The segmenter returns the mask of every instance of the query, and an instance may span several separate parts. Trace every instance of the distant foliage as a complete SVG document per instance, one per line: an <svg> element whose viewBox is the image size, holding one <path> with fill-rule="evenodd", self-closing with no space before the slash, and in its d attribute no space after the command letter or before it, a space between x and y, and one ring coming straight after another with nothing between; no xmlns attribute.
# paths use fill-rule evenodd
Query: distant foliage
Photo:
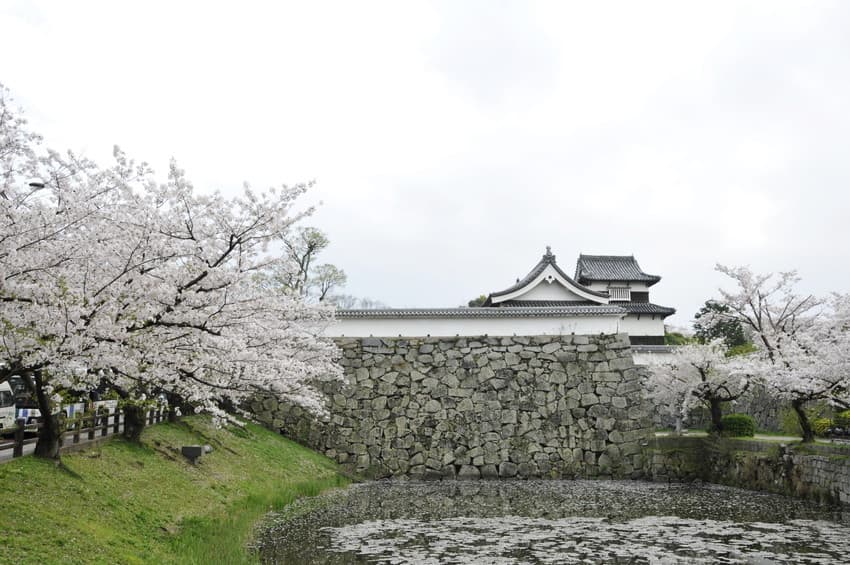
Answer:
<svg viewBox="0 0 850 565"><path fill-rule="evenodd" d="M326 301L340 309L386 309L391 307L384 302L366 297L361 298L347 294L329 295Z"/></svg>
<svg viewBox="0 0 850 565"><path fill-rule="evenodd" d="M483 294L473 299L468 302L468 306L471 307L479 307L483 306L487 299L486 295Z"/></svg>
<svg viewBox="0 0 850 565"><path fill-rule="evenodd" d="M732 347L729 348L726 354L729 357L737 356L742 355L746 355L757 351L757 347L752 343L749 342L744 344Z"/></svg>
<svg viewBox="0 0 850 565"><path fill-rule="evenodd" d="M677 345L686 345L695 343L695 339L693 337L687 336L682 333L678 332L669 332L665 331L665 337L664 335L665 345L679 346Z"/></svg>
<svg viewBox="0 0 850 565"><path fill-rule="evenodd" d="M723 435L731 437L752 437L755 433L755 421L751 416L744 414L729 414L722 417L723 427Z"/></svg>

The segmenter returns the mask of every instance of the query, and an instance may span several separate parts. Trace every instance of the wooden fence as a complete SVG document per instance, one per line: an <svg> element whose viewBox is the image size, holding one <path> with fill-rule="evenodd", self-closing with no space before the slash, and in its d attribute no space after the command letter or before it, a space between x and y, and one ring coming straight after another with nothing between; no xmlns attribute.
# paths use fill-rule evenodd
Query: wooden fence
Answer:
<svg viewBox="0 0 850 565"><path fill-rule="evenodd" d="M60 439L61 449L87 443L122 432L125 419L123 412L117 411L109 414L95 414L89 413L79 417L70 419L66 423ZM12 458L23 456L24 446L37 443L37 433L42 425L24 425L20 419L11 439L0 440L0 458L4 455L5 451L12 450ZM167 418L168 412L166 408L161 407L149 409L145 415L145 420L148 426L158 423Z"/></svg>

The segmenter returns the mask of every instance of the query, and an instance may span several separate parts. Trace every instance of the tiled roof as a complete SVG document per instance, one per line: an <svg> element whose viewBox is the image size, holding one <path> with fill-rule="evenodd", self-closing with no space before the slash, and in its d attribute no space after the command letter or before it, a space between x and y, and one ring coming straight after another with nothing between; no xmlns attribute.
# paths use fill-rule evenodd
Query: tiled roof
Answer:
<svg viewBox="0 0 850 565"><path fill-rule="evenodd" d="M646 282L649 286L661 280L661 276L651 275L643 272L633 256L589 255L581 254L577 262L575 278L582 284L593 281L633 281Z"/></svg>
<svg viewBox="0 0 850 565"><path fill-rule="evenodd" d="M676 310L670 307L666 307L650 303L642 302L615 302L614 304L624 309L632 314L650 314L661 315L665 317L675 314Z"/></svg>
<svg viewBox="0 0 850 565"><path fill-rule="evenodd" d="M551 253L551 249L548 246L546 252L542 257L538 264L523 278L510 287L501 291L491 293L485 304L489 304L491 297L496 297L505 295L511 293L524 287L530 283L543 272L548 265L551 265L561 277L590 294L596 296L608 298L608 294L604 292L600 292L585 288L560 269L557 264L555 255Z"/></svg>
<svg viewBox="0 0 850 565"><path fill-rule="evenodd" d="M661 315L665 317L674 314L676 310L672 308L644 302L618 302L611 302L609 305L622 308L629 313L636 314L650 314ZM588 305L591 303L585 302L549 300L510 300L499 304L500 307L511 308L526 307L548 308L567 307L573 307L581 305Z"/></svg>
<svg viewBox="0 0 850 565"><path fill-rule="evenodd" d="M578 316L621 316L626 314L626 310L617 306L607 305L582 305L580 306L545 307L524 307L502 308L485 307L477 308L429 308L336 310L336 317L341 319L360 318L476 318L547 317Z"/></svg>

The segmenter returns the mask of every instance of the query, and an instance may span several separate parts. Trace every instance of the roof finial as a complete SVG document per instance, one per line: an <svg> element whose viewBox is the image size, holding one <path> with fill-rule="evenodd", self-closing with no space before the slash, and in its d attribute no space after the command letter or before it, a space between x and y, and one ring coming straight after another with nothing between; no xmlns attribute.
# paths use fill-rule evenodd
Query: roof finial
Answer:
<svg viewBox="0 0 850 565"><path fill-rule="evenodd" d="M549 262L555 262L555 255L553 255L551 251L551 247L547 245L546 248L546 252L543 257L543 259Z"/></svg>

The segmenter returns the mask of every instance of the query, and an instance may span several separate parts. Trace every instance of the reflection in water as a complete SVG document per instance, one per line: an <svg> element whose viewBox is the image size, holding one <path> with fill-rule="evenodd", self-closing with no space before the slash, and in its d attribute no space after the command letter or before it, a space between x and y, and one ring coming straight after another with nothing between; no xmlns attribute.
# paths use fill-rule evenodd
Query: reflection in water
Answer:
<svg viewBox="0 0 850 565"><path fill-rule="evenodd" d="M537 481L491 482L380 482L363 484L296 503L283 514L272 518L260 538L262 558L267 563L632 563L842 563L850 549L850 515L789 498L711 485L673 485L617 481Z"/></svg>

